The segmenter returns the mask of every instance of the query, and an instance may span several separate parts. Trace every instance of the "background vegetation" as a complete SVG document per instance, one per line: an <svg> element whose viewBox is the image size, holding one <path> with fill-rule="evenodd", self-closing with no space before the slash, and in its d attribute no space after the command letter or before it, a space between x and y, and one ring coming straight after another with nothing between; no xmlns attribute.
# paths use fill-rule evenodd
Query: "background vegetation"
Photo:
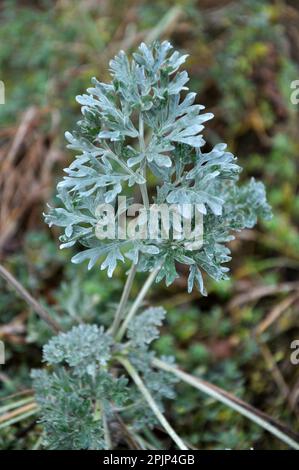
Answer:
<svg viewBox="0 0 299 470"><path fill-rule="evenodd" d="M191 77L190 89L198 92L200 101L216 118L209 124L205 136L209 143L226 142L239 159L245 177L255 176L264 181L274 213L272 220L249 232L244 231L232 244L231 281L216 283L207 279L208 297L186 293L186 279L176 281L168 290L162 283L152 291L151 303L162 305L168 310L167 322L155 347L160 354L173 355L184 369L224 388L284 423L295 432L299 432L299 368L290 363L290 343L299 337L299 242L298 227L299 217L298 176L299 154L298 107L290 102L291 82L299 78L299 9L296 1L244 0L186 0L176 1L98 0L22 1L6 0L1 3L0 26L0 78L6 85L6 104L0 106L0 261L66 328L81 321L110 323L113 308L120 296L125 270L119 268L111 281L98 268L87 273L86 266L70 265L71 250L58 251L58 230L46 227L41 213L53 196L56 180L72 155L65 150L64 131L73 127L81 111L73 98L88 88L92 75L105 82L108 61L119 49L132 50L141 40L168 39L178 48L191 54L186 66ZM51 333L22 300L0 278L0 338L6 345L6 364L0 368L0 449L29 449L39 447L41 429L34 415L18 421L18 414L5 410L11 394L26 400L31 388L30 368L40 367L41 347ZM185 441L199 449L282 449L286 446L235 412L181 384L177 399L168 405L167 415ZM157 429L147 437L156 446L156 437L170 445L162 431ZM135 288L135 294L144 280L140 274ZM13 424L7 427L7 412Z"/></svg>

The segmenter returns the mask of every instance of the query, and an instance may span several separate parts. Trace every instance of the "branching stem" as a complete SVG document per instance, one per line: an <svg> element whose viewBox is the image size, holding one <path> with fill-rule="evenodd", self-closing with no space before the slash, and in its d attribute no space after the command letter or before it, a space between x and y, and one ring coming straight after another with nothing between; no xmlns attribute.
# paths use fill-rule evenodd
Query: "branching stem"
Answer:
<svg viewBox="0 0 299 470"><path fill-rule="evenodd" d="M153 365L158 368L173 374L183 381L220 402L228 406L260 426L294 449L299 450L299 443L282 431L276 426L270 422L265 418L265 414L255 409L249 405L225 391L201 379L188 374L171 364L169 364L156 358L153 361Z"/></svg>
<svg viewBox="0 0 299 470"><path fill-rule="evenodd" d="M42 305L32 297L30 293L23 287L11 273L4 268L4 266L0 265L0 276L2 276L17 292L27 303L39 316L41 318L46 322L55 333L58 333L61 329L57 322L53 319Z"/></svg>
<svg viewBox="0 0 299 470"><path fill-rule="evenodd" d="M144 137L144 123L142 114L140 111L139 118L139 141L140 151L144 156L143 164L142 169L142 173L145 180L146 180L146 149ZM147 210L149 207L149 200L146 181L145 183L139 184L139 185L144 205Z"/></svg>
<svg viewBox="0 0 299 470"><path fill-rule="evenodd" d="M150 288L156 277L161 268L160 264L159 266L154 269L150 274L139 293L134 302L132 306L124 320L122 325L119 330L116 336L116 340L120 341L124 335L128 325L136 313L142 302L145 296Z"/></svg>
<svg viewBox="0 0 299 470"><path fill-rule="evenodd" d="M102 420L104 433L104 437L107 449L108 450L112 450L112 442L109 427L107 419L103 406L101 408Z"/></svg>
<svg viewBox="0 0 299 470"><path fill-rule="evenodd" d="M136 385L146 400L151 409L165 430L171 438L181 450L188 450L188 448L169 423L161 412L158 406L153 398L151 394L143 382L138 373L131 363L126 359L122 357L118 357L119 362L122 364L134 381Z"/></svg>
<svg viewBox="0 0 299 470"><path fill-rule="evenodd" d="M132 287L135 276L136 275L137 265L133 263L130 270L123 290L119 305L118 306L115 315L113 323L111 329L111 334L114 336L116 333L122 319L125 307L127 303Z"/></svg>

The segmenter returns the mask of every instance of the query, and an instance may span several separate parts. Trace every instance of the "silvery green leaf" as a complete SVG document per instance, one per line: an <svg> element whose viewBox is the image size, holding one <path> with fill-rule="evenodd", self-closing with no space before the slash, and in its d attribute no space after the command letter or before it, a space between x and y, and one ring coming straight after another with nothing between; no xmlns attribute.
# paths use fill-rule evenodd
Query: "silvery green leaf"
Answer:
<svg viewBox="0 0 299 470"><path fill-rule="evenodd" d="M120 51L110 62L109 65L112 76L119 81L125 83L129 81L130 77L130 64L128 58L125 53L124 51Z"/></svg>
<svg viewBox="0 0 299 470"><path fill-rule="evenodd" d="M160 154L154 154L153 157L154 162L159 166L161 167L165 167L167 168L171 167L172 163L170 157L166 155Z"/></svg>
<svg viewBox="0 0 299 470"><path fill-rule="evenodd" d="M160 141L153 139L152 138L147 148L146 157L149 162L154 162L157 166L161 167L165 167L169 168L172 164L171 158L167 154L174 150L174 146L168 140L164 139Z"/></svg>
<svg viewBox="0 0 299 470"><path fill-rule="evenodd" d="M218 170L222 177L228 178L235 177L242 169L235 163L236 159L231 152L225 152L226 146L225 144L218 144L208 153L202 153L198 150L196 162L194 168L188 172L185 179L193 179L197 177L201 177L208 172Z"/></svg>
<svg viewBox="0 0 299 470"><path fill-rule="evenodd" d="M67 148L80 151L85 152L89 155L91 155L94 157L102 155L104 151L103 149L98 147L94 145L86 139L86 138L75 135L69 132L65 132L65 136L69 143L67 146Z"/></svg>
<svg viewBox="0 0 299 470"><path fill-rule="evenodd" d="M89 259L88 267L89 271L101 257L108 252L118 252L119 248L129 242L126 241L117 241L111 243L103 244L105 243L100 244L94 248L87 249L79 253L72 257L72 263L78 264Z"/></svg>
<svg viewBox="0 0 299 470"><path fill-rule="evenodd" d="M43 360L52 365L65 362L70 366L76 368L76 373L80 375L84 373L86 365L93 363L99 365L105 365L111 356L111 350L112 340L110 336L104 332L103 328L99 328L95 325L82 325L84 324L72 328L68 333L62 333L50 340L48 344L43 347Z"/></svg>
<svg viewBox="0 0 299 470"><path fill-rule="evenodd" d="M108 277L112 277L114 271L117 265L117 261L119 260L124 263L124 258L118 247L114 247L114 249L110 251L109 252L106 258L101 265L101 270L103 270L107 268L107 271Z"/></svg>
<svg viewBox="0 0 299 470"><path fill-rule="evenodd" d="M127 163L130 168L134 166L144 160L144 155L141 153L133 157L130 157L127 161Z"/></svg>
<svg viewBox="0 0 299 470"><path fill-rule="evenodd" d="M160 254L159 253L160 251L158 247L154 245L140 244L139 247L140 251L143 253L154 255Z"/></svg>
<svg viewBox="0 0 299 470"><path fill-rule="evenodd" d="M137 63L147 68L147 69L151 69L154 67L155 63L155 59L154 59L152 50L144 43L141 43L138 49L138 53L134 53L133 56Z"/></svg>
<svg viewBox="0 0 299 470"><path fill-rule="evenodd" d="M230 260L230 251L227 245L237 231L254 226L259 217L270 218L271 210L267 203L263 185L253 180L244 185L237 185L240 169L235 158L221 142L207 152L202 152L205 141L203 136L205 123L214 116L210 113L203 113L204 106L196 102L196 93L189 92L182 94L189 78L185 71L176 72L187 56L173 50L168 41L149 44L142 43L130 61L123 50L110 62L111 83L104 84L92 78L92 87L88 88L87 93L77 98L82 106L82 117L75 132L65 134L70 148L79 152L65 171L66 175L58 186L59 194L63 207L50 210L45 222L63 227L64 232L60 237L61 247L73 246L77 241L84 249L74 257L74 262L89 261L89 269L105 254L102 266L111 275L118 261L123 261L123 256L131 259L141 271L150 271L163 263L157 280L165 279L168 286L178 277L175 263L180 262L190 267L189 288L195 281L203 293L202 270L215 280L226 279L228 268L223 265ZM170 236L168 240L139 240L134 238L129 240L101 241L94 235L97 224L96 207L103 203L109 203L117 210L117 199L119 195L134 196L140 193L140 185L146 185L150 179L157 187L156 195L149 191L150 203L182 205L187 204L196 205L198 210L192 214L202 213L203 233L203 242L172 239L172 235L180 229L178 220L170 220ZM179 209L178 213L186 219L186 213Z"/></svg>
<svg viewBox="0 0 299 470"><path fill-rule="evenodd" d="M188 57L188 54L182 55L177 51L175 51L171 56L167 62L167 67L169 71L169 73L173 73L177 71L180 66L185 62Z"/></svg>
<svg viewBox="0 0 299 470"><path fill-rule="evenodd" d="M179 93L183 90L186 90L185 84L190 80L186 71L177 74L174 79L170 82L168 87L167 90L170 96L171 95L175 95Z"/></svg>
<svg viewBox="0 0 299 470"><path fill-rule="evenodd" d="M125 254L126 257L133 262L134 265L138 265L137 264L139 260L139 246L135 243L132 248L129 249Z"/></svg>
<svg viewBox="0 0 299 470"><path fill-rule="evenodd" d="M135 347L140 348L145 348L154 340L159 337L159 328L162 324L166 314L166 311L161 307L150 307L140 314L135 317L134 322L131 322L128 327L127 335L129 339Z"/></svg>
<svg viewBox="0 0 299 470"><path fill-rule="evenodd" d="M180 189L175 189L170 192L166 198L168 203L173 204L198 204L202 209L203 214L206 214L206 210L205 206L209 206L212 211L215 215L221 215L224 202L224 200L205 191L198 189L196 186L192 188Z"/></svg>
<svg viewBox="0 0 299 470"><path fill-rule="evenodd" d="M105 202L108 203L112 202L116 197L120 192L121 194L122 189L122 185L119 183L118 183L114 185L113 189L106 192L105 195Z"/></svg>
<svg viewBox="0 0 299 470"><path fill-rule="evenodd" d="M167 286L171 285L174 281L175 279L179 277L177 271L176 272L175 262L173 254L167 254L165 258L164 259L161 269L157 275L156 280L156 282L160 282L164 277L165 279L166 286Z"/></svg>
<svg viewBox="0 0 299 470"><path fill-rule="evenodd" d="M207 296L207 294L206 290L204 286L202 275L200 269L194 264L190 266L190 273L188 279L188 292L191 293L193 289L194 283L195 280L197 282L198 288L200 292L203 296Z"/></svg>

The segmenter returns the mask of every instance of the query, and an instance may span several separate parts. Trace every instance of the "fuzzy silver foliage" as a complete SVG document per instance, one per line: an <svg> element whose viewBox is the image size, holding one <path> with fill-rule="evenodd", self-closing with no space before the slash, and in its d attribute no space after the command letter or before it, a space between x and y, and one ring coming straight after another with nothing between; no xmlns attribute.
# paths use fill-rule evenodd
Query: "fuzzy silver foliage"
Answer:
<svg viewBox="0 0 299 470"><path fill-rule="evenodd" d="M82 106L82 118L74 132L65 134L70 148L79 154L65 171L66 175L58 185L58 195L63 206L51 209L45 217L48 224L63 227L64 232L60 239L62 248L72 246L78 243L84 248L71 259L75 264L87 260L89 269L99 262L111 277L117 265L128 257L144 273L160 266L156 281L164 279L168 286L178 277L176 263L182 263L189 267L188 292L196 285L202 294L206 295L202 271L215 280L227 279L228 268L223 265L230 260L230 251L227 245L234 237L234 232L253 227L259 218L269 218L271 214L263 184L252 179L243 185L238 184L240 169L235 158L221 142L207 151L203 135L204 123L213 117L211 113L202 113L204 107L196 103L196 93L188 92L186 85L189 79L186 71L178 71L188 57L174 50L168 41L148 46L142 43L131 60L121 51L110 63L111 83L107 84L92 79L93 87L76 99ZM165 317L164 308L154 307L137 314L128 324L125 342L120 342L101 327L84 323L54 337L43 348L43 358L49 369L31 372L44 431L44 444L51 449L107 449L107 427L117 426L120 417L129 428L137 431L156 424L156 419L136 385L121 374L119 355L128 359L139 375L159 407L163 410L164 398L173 399L176 379L168 373L156 370L151 366L155 354L150 345L159 335L159 329ZM117 208L116 200L119 193L132 198L136 185L143 196L149 178L155 179L157 186L153 201L159 204L198 204L203 215L204 227L202 248L192 251L182 240L142 240L138 239L101 241L94 235L98 220L97 208L100 203L111 203ZM66 297L67 308L73 316L75 306ZM173 358L162 358L169 362Z"/></svg>
<svg viewBox="0 0 299 470"><path fill-rule="evenodd" d="M87 260L89 269L100 260L102 269L106 269L111 277L118 262L124 262L126 257L137 263L140 271L149 271L162 261L163 265L156 281L164 278L168 286L178 277L176 269L176 262L187 264L190 271L188 290L192 290L195 282L202 294L206 294L203 281L202 270L215 280L226 279L228 268L222 265L230 260L230 252L226 245L232 238L232 232L254 226L258 217L269 218L271 212L266 200L263 184L253 181L243 186L236 185L241 168L236 164L236 159L223 143L217 144L210 151L205 151L205 141L203 137L204 123L214 116L210 113L203 113L204 106L197 104L196 93L188 92L187 84L189 80L187 72L178 70L188 57L174 50L168 41L147 45L142 43L130 61L122 50L110 63L111 82L107 84L94 79L86 94L77 97L77 101L82 105L82 118L74 132L65 134L71 148L79 153L66 170L66 175L58 185L58 195L64 207L52 209L46 216L47 224L64 227L64 233L61 237L61 247L69 247L78 242L85 248L71 259L75 264ZM204 215L204 237L202 249L195 251L189 251L182 240L126 240L100 241L95 236L95 227L97 223L96 207L101 203L115 204L117 195L131 195L133 187L145 185L152 172L157 183L157 191L154 201L161 204L185 203L198 204Z"/></svg>
<svg viewBox="0 0 299 470"><path fill-rule="evenodd" d="M51 339L43 348L43 360L49 365L49 370L33 370L31 374L37 402L40 408L39 421L43 425L44 433L43 445L49 449L96 450L108 448L104 436L104 416L111 426L115 421L115 413L119 414L128 425L137 430L156 425L156 418L148 407L136 386L120 373L117 363L116 356L121 353L130 358L159 407L163 410L163 400L175 398L174 385L177 380L167 373L154 370L151 364L155 354L149 350L150 343L159 336L158 328L162 323L165 313L164 308L157 307L148 309L136 316L135 320L127 331L128 346L118 343L101 326L83 324L74 327L66 333L61 333Z"/></svg>

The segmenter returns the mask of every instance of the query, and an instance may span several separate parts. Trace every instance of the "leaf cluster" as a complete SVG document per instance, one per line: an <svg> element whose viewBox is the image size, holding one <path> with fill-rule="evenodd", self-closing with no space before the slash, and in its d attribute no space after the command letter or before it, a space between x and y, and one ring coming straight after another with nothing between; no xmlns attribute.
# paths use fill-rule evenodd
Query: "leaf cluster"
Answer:
<svg viewBox="0 0 299 470"><path fill-rule="evenodd" d="M177 382L167 373L154 370L151 363L155 355L149 348L150 343L159 336L158 326L160 328L166 312L161 308L149 308L138 315L128 330L127 335L128 343L124 345L116 342L108 332L95 325L82 324L52 338L43 348L43 360L48 364L48 370L32 370L32 376L37 402L40 408L40 420L44 429L44 447L51 449L106 449L108 444L105 440L104 421L108 420L110 427L118 424L117 415L121 416L127 425L137 430L156 425L156 418L145 404L144 399L136 387L121 371L117 362L117 355L122 354L130 358L158 405L163 411L163 400L176 397L172 386Z"/></svg>
<svg viewBox="0 0 299 470"><path fill-rule="evenodd" d="M139 271L149 271L161 263L162 267L156 281L164 278L168 286L179 276L176 269L177 263L187 264L190 272L187 290L191 291L195 281L202 294L206 294L202 274L203 270L215 280L226 279L228 268L222 265L230 260L230 252L227 244L232 238L232 232L254 226L258 217L269 218L271 213L262 184L253 181L243 186L237 185L240 169L232 153L228 151L225 144L218 144L208 151L202 134L204 123L214 116L210 113L202 113L204 106L197 104L196 93L188 92L186 85L189 79L187 71L178 71L188 57L174 50L168 41L148 46L142 42L131 61L122 50L110 63L111 83L107 84L94 79L86 94L76 98L82 107L82 117L73 133L66 133L69 148L77 151L78 155L66 170L66 175L58 185L58 195L64 207L52 208L45 218L48 224L63 227L65 232L61 237L61 248L72 246L78 242L85 248L71 259L75 264L88 260L89 270L101 259L101 269L106 269L110 278L119 262L124 262L126 257L138 264ZM99 240L94 232L100 217L96 212L99 204L108 203L114 205L116 226L120 209L117 205L117 195L131 196L135 187L139 187L142 193L153 177L158 187L152 201L161 204L196 204L203 217L203 245L195 250L184 240L142 239L137 235L129 239Z"/></svg>

